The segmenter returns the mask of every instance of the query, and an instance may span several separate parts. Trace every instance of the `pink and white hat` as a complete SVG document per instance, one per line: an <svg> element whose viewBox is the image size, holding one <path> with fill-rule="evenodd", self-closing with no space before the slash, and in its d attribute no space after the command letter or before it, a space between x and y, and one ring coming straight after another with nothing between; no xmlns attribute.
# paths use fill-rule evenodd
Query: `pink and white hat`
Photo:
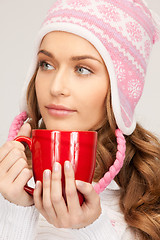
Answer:
<svg viewBox="0 0 160 240"><path fill-rule="evenodd" d="M147 7L143 0L70 0L58 0L49 11L45 19L39 32L35 47L35 51L30 69L25 86L25 95L23 91L22 111L27 111L26 98L25 99L27 85L34 73L37 64L36 57L42 38L48 33L52 31L63 31L72 33L81 36L90 42L98 50L106 65L109 73L111 86L112 104L114 114L118 127L124 134L129 135L134 131L136 124L134 114L135 108L142 94L148 61L153 44L157 41L159 36L158 23L152 13Z"/></svg>

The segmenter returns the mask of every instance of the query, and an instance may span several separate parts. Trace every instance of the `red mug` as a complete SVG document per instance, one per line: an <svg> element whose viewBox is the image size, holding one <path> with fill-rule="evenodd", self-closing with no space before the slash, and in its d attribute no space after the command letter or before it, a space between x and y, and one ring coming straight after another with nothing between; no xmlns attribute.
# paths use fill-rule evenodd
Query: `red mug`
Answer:
<svg viewBox="0 0 160 240"><path fill-rule="evenodd" d="M97 137L97 131L60 131L36 129L32 131L32 138L20 136L15 139L16 141L23 142L27 143L29 147L32 154L32 162L33 174L35 182L39 180L43 183L43 173L46 168L52 170L53 162L59 162L62 167L62 193L66 202L65 191L64 164L64 162L67 160L71 162L75 173L75 179L80 180L91 183L93 176L95 168L96 159ZM23 187L29 194L33 195L34 189L28 186ZM82 194L78 192L79 199L81 206L84 200L84 199Z"/></svg>

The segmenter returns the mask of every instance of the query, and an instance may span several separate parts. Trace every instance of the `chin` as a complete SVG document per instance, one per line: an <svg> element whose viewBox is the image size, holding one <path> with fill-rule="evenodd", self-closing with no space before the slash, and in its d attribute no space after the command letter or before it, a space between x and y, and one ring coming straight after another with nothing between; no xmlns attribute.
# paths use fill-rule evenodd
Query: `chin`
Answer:
<svg viewBox="0 0 160 240"><path fill-rule="evenodd" d="M58 120L60 121L44 121L45 123L46 129L50 130L65 131L88 131L92 128L91 127L83 125L80 122L76 121L76 125L75 123L74 125L75 121L67 121L63 120L65 121Z"/></svg>
<svg viewBox="0 0 160 240"><path fill-rule="evenodd" d="M61 131L74 131L75 129L70 127L64 126L48 125L46 125L46 129L50 130Z"/></svg>

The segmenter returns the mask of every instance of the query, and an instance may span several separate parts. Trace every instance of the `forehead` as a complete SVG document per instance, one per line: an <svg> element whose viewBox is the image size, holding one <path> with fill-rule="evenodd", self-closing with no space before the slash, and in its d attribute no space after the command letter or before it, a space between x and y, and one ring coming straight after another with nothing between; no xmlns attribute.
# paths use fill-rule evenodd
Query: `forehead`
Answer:
<svg viewBox="0 0 160 240"><path fill-rule="evenodd" d="M59 31L54 31L45 35L41 42L40 49L46 49L49 51L55 51L53 52L64 49L66 50L64 51L69 53L69 52L73 55L74 53L79 55L84 53L85 54L91 54L98 58L102 60L102 59L99 53L96 49L90 42L83 38L77 35L71 33Z"/></svg>

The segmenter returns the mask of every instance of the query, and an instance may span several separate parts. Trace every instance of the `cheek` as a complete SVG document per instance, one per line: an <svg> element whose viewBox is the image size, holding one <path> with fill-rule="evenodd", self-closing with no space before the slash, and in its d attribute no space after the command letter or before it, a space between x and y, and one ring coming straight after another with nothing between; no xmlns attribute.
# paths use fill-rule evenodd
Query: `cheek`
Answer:
<svg viewBox="0 0 160 240"><path fill-rule="evenodd" d="M81 123L85 123L87 127L87 129L94 129L95 126L105 117L106 113L105 101L106 99L106 90L104 93L104 88L102 91L98 91L101 89L97 89L97 91L92 91L90 91L90 94L83 96L82 101L81 99L81 104L79 108L80 117Z"/></svg>
<svg viewBox="0 0 160 240"><path fill-rule="evenodd" d="M97 91L93 91L93 89L92 88L89 95L84 96L82 106L81 104L81 109L80 113L81 118L79 119L82 121L80 122L85 124L86 129L96 129L104 118L106 114L106 109L105 105L107 93L107 90L104 91L104 88L97 88Z"/></svg>
<svg viewBox="0 0 160 240"><path fill-rule="evenodd" d="M107 92L103 93L105 92L101 92L101 95L100 93L95 95L90 98L90 105L92 109L92 111L96 114L104 115L105 109L106 93Z"/></svg>
<svg viewBox="0 0 160 240"><path fill-rule="evenodd" d="M103 86L97 86L94 88L90 88L90 91L86 92L85 93L85 97L83 99L84 104L94 112L96 111L101 112L99 111L104 111L104 107L107 94L107 86L105 85Z"/></svg>

